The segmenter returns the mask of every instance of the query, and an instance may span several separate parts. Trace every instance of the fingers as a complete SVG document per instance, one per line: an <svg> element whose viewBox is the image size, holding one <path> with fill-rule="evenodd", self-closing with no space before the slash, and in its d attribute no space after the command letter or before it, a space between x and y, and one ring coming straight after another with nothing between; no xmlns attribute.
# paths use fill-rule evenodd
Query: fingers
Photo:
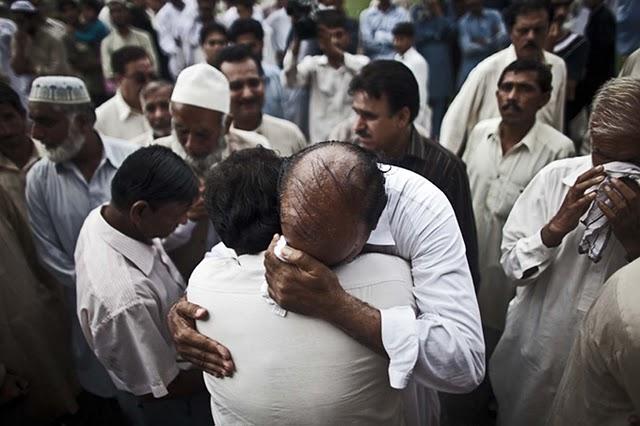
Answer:
<svg viewBox="0 0 640 426"><path fill-rule="evenodd" d="M180 352L183 358L197 367L214 376L220 378L227 376L232 376L235 369L235 367L232 360L225 360L213 353L208 353L192 348L186 348Z"/></svg>
<svg viewBox="0 0 640 426"><path fill-rule="evenodd" d="M636 188L633 188L629 185L632 185L636 182L628 184L621 180L614 177L611 181L611 185L624 197L629 204L632 204L637 201L638 197L638 192L640 192L636 184Z"/></svg>
<svg viewBox="0 0 640 426"><path fill-rule="evenodd" d="M601 164L599 166L591 168L579 176L576 181L576 185L591 179L598 176L599 175L604 175L604 168Z"/></svg>
<svg viewBox="0 0 640 426"><path fill-rule="evenodd" d="M183 296L174 307L178 315L184 318L192 320L203 320L208 316L208 312L203 308L198 305L188 302Z"/></svg>
<svg viewBox="0 0 640 426"><path fill-rule="evenodd" d="M575 192L579 194L583 194L586 190L603 182L605 178L605 175L599 175L583 181L579 183L577 181L573 188Z"/></svg>

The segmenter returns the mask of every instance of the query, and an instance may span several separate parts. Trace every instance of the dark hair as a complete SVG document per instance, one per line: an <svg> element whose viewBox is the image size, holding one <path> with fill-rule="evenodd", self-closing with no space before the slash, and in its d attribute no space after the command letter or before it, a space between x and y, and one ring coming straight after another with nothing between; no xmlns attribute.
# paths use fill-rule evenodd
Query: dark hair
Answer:
<svg viewBox="0 0 640 426"><path fill-rule="evenodd" d="M325 9L323 10L319 10L316 14L316 21L317 25L323 25L329 28L333 29L338 28L342 28L346 29L347 21L346 15L342 12L334 9Z"/></svg>
<svg viewBox="0 0 640 426"><path fill-rule="evenodd" d="M72 0L59 0L58 5L58 11L62 13L63 13L68 6L71 6L72 8L79 9L80 7L78 3L76 1Z"/></svg>
<svg viewBox="0 0 640 426"><path fill-rule="evenodd" d="M549 22L553 17L553 8L551 2L548 0L514 0L503 12L503 20L508 30L511 30L515 24L517 17L521 15L542 10L546 11Z"/></svg>
<svg viewBox="0 0 640 426"><path fill-rule="evenodd" d="M326 141L311 145L307 147L285 160L280 176L279 189L280 198L289 185L291 173L305 156L317 150L331 147L345 150L357 157L358 161L354 162L353 167L349 173L349 182L340 182L337 188L343 191L343 195L353 202L355 194L344 189L355 187L349 183L356 183L357 187L363 188L367 192L359 194L363 197L362 204L363 219L370 230L374 230L387 203L387 197L385 189L385 179L383 171L378 166L378 158L373 152L351 143L335 141ZM333 172L326 167L328 174Z"/></svg>
<svg viewBox="0 0 640 426"><path fill-rule="evenodd" d="M213 167L207 176L204 200L209 217L218 235L225 245L233 249L239 254L254 254L266 249L275 233L281 233L278 204L278 180L283 160L273 151L260 147L235 151L227 158Z"/></svg>
<svg viewBox="0 0 640 426"><path fill-rule="evenodd" d="M502 72L498 81L498 87L499 87L507 73L512 72L516 73L529 71L536 72L537 77L536 80L540 90L544 93L549 93L552 89L552 74L550 70L550 66L535 60L523 59L518 59L507 66Z"/></svg>
<svg viewBox="0 0 640 426"><path fill-rule="evenodd" d="M8 84L4 82L0 82L0 104L7 104L16 110L23 118L26 114L26 110L20 99L18 93Z"/></svg>
<svg viewBox="0 0 640 426"><path fill-rule="evenodd" d="M393 27L392 34L395 36L404 36L413 38L415 35L415 30L414 26L412 22L400 22Z"/></svg>
<svg viewBox="0 0 640 426"><path fill-rule="evenodd" d="M388 101L390 112L394 114L405 107L409 108L412 122L417 117L420 108L419 91L418 84L411 70L399 61L391 60L377 60L370 63L361 69L360 73L353 78L349 86L349 94L352 95L356 92L363 91L379 100L385 94Z"/></svg>
<svg viewBox="0 0 640 426"><path fill-rule="evenodd" d="M208 36L213 33L217 33L222 34L227 39L227 32L226 28L222 25L216 22L211 22L204 26L203 26L200 32L200 45L203 45Z"/></svg>
<svg viewBox="0 0 640 426"><path fill-rule="evenodd" d="M113 72L116 74L125 75L126 65L132 62L145 58L149 58L149 54L142 48L138 46L125 46L119 49L118 49L112 53L111 58L111 64Z"/></svg>
<svg viewBox="0 0 640 426"><path fill-rule="evenodd" d="M226 62L233 63L243 62L249 59L253 60L256 64L259 76L263 76L264 72L261 63L247 46L243 45L230 45L221 50L216 57L212 65L219 70L221 70L222 64Z"/></svg>
<svg viewBox="0 0 640 426"><path fill-rule="evenodd" d="M93 10L97 13L99 13L102 7L100 3L96 0L81 0L80 5L83 8L88 8Z"/></svg>
<svg viewBox="0 0 640 426"><path fill-rule="evenodd" d="M129 155L123 162L114 176L111 183L112 203L118 210L127 210L137 201L146 201L154 209L171 202L191 203L197 196L199 191L197 178L187 163L169 148L157 145L141 148Z"/></svg>
<svg viewBox="0 0 640 426"><path fill-rule="evenodd" d="M244 19L237 19L231 26L228 31L228 36L229 40L235 43L238 37L245 34L249 33L254 35L259 41L263 41L264 35L264 31L260 22L250 18Z"/></svg>

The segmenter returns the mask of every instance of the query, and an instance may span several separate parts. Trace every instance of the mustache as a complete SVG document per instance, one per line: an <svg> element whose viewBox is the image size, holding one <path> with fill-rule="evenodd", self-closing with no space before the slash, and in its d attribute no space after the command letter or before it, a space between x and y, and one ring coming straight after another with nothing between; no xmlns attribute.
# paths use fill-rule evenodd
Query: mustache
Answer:
<svg viewBox="0 0 640 426"><path fill-rule="evenodd" d="M512 101L507 101L502 107L501 109L504 111L509 110L507 109L512 109L517 112L522 112L522 109L516 102Z"/></svg>
<svg viewBox="0 0 640 426"><path fill-rule="evenodd" d="M355 134L360 137L370 137L370 133L365 130L361 129L355 131Z"/></svg>
<svg viewBox="0 0 640 426"><path fill-rule="evenodd" d="M530 41L526 43L524 47L527 48L536 48L540 47L535 43L536 42Z"/></svg>

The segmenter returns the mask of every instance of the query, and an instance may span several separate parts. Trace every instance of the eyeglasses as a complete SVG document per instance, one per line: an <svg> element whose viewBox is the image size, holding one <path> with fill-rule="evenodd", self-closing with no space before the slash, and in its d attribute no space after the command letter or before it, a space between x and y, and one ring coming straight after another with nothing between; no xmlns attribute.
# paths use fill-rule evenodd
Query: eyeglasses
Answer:
<svg viewBox="0 0 640 426"><path fill-rule="evenodd" d="M128 78L132 80L141 85L142 85L150 81L152 81L156 79L156 75L155 74L151 72L147 73L141 72L136 72L131 75L126 78Z"/></svg>
<svg viewBox="0 0 640 426"><path fill-rule="evenodd" d="M262 78L249 78L244 80L235 80L230 82L229 85L231 91L239 91L243 89L245 85L252 89L257 89L262 83Z"/></svg>

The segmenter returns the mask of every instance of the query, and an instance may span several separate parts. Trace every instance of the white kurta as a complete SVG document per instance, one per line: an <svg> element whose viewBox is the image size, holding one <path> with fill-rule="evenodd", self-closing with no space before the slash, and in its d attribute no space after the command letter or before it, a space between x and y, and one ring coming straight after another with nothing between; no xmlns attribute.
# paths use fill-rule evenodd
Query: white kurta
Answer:
<svg viewBox="0 0 640 426"><path fill-rule="evenodd" d="M469 178L478 238L478 247L480 270L482 283L478 296L483 325L499 330L503 330L508 303L514 296L513 286L505 275L500 264L502 235L502 228L516 200L535 175L545 166L555 160L568 157L574 153L574 146L572 141L561 133L546 124L536 122L523 139L507 153L503 155L499 132L500 118L494 118L480 122L472 131L463 157Z"/></svg>
<svg viewBox="0 0 640 426"><path fill-rule="evenodd" d="M582 224L566 236L559 247L549 248L542 243L540 232L543 227L557 212L567 192L578 176L592 167L591 157L586 156L556 161L543 169L526 188L514 206L503 230L502 257L501 262L508 277L518 280L517 296L509 304L505 331L490 361L489 373L499 407L498 425L542 425L549 412L579 325L603 284L613 273L625 264L625 250L613 235L599 263L594 263L585 255L578 255L578 245L585 228ZM524 272L534 270L528 278L522 279Z"/></svg>
<svg viewBox="0 0 640 426"><path fill-rule="evenodd" d="M151 130L150 126L142 112L135 111L127 104L119 89L114 96L95 109L96 117L94 128L102 134L107 136L124 140L131 140Z"/></svg>
<svg viewBox="0 0 640 426"><path fill-rule="evenodd" d="M640 78L640 49L638 49L628 57L623 66L620 73L620 77L630 76L631 77Z"/></svg>
<svg viewBox="0 0 640 426"><path fill-rule="evenodd" d="M253 132L263 136L268 140L273 150L277 152L280 156L289 156L299 151L307 146L307 141L299 128L292 122L265 114L263 114L261 123ZM231 134L236 131L235 127L232 127Z"/></svg>
<svg viewBox="0 0 640 426"><path fill-rule="evenodd" d="M500 116L496 95L498 80L503 70L511 63L517 59L514 46L510 46L490 56L481 62L472 70L444 116L439 140L441 144L453 152L457 153L472 130L479 121ZM563 130L567 72L563 59L551 53L544 51L545 62L551 66L553 88L549 102L538 112L537 119L561 131Z"/></svg>
<svg viewBox="0 0 640 426"><path fill-rule="evenodd" d="M430 135L431 129L431 111L428 105L428 94L427 90L428 86L428 73L429 67L424 57L413 47L412 47L403 54L397 53L394 58L397 61L401 62L411 70L418 84L419 89L420 107L419 113L414 122L425 128Z"/></svg>

